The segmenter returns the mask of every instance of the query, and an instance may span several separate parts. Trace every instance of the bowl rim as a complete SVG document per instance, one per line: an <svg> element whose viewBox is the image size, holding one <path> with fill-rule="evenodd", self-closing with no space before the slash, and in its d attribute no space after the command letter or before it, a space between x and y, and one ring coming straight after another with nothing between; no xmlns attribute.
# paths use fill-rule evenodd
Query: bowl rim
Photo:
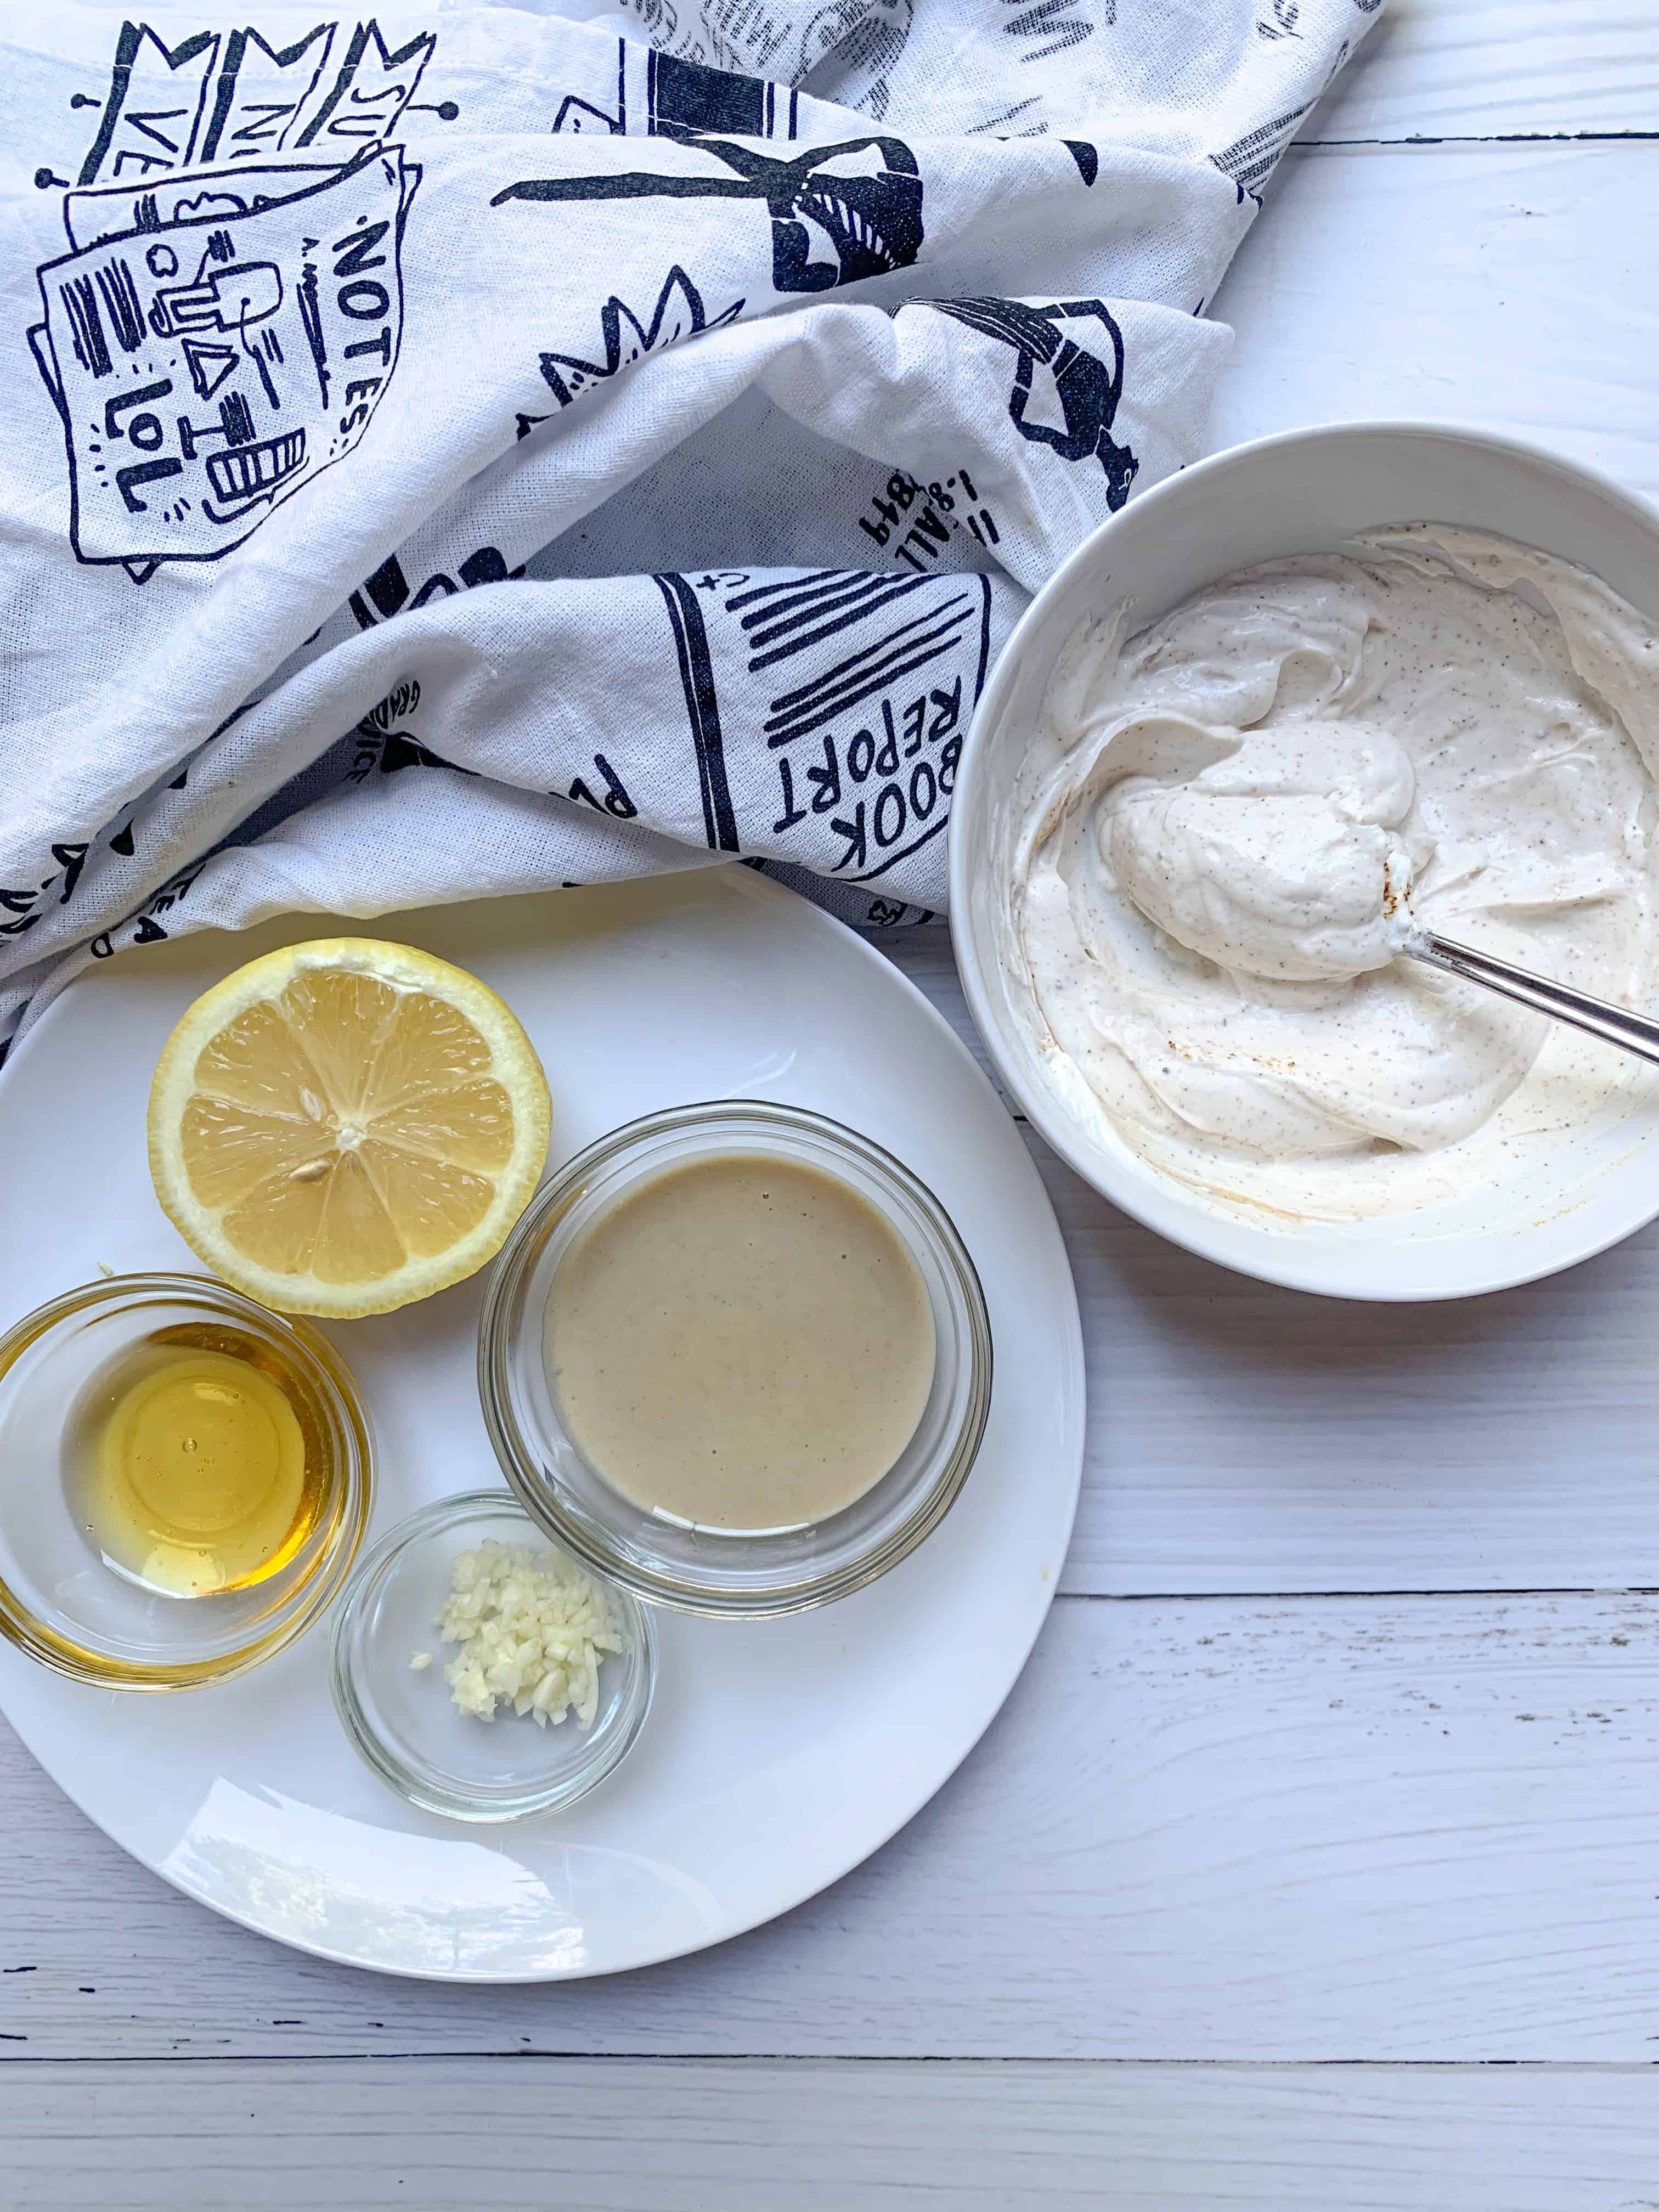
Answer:
<svg viewBox="0 0 1659 2212"><path fill-rule="evenodd" d="M329 1685L342 1730L367 1767L398 1795L422 1811L475 1825L501 1825L567 1809L584 1798L617 1768L636 1744L654 1702L659 1662L658 1634L651 1610L611 1578L599 1577L630 1638L635 1684L630 1707L617 1734L600 1746L601 1755L577 1766L560 1782L499 1796L444 1790L414 1775L370 1722L358 1693L353 1656L353 1633L368 1593L391 1571L412 1545L440 1532L477 1520L503 1516L522 1521L528 1536L556 1545L509 1487L459 1492L415 1509L379 1538L359 1563L336 1614L330 1641Z"/></svg>
<svg viewBox="0 0 1659 2212"><path fill-rule="evenodd" d="M1487 1270L1478 1281L1381 1283L1319 1249L1248 1223L1224 1220L1176 1197L1158 1170L1131 1158L1109 1161L1083 1144L1081 1128L1050 1096L1035 1087L1005 1048L995 1014L994 993L968 921L972 858L958 830L1021 662L1052 604L1098 562L1127 524L1143 528L1161 507L1174 507L1240 466L1286 449L1407 437L1479 449L1500 464L1518 464L1589 490L1653 538L1659 560L1659 504L1619 484L1603 471L1528 440L1474 422L1401 416L1334 420L1274 432L1224 449L1165 477L1096 526L1048 577L1005 641L976 702L957 765L947 839L948 917L957 968L973 1022L997 1076L1049 1146L1083 1180L1124 1212L1160 1237L1229 1270L1286 1289L1360 1304L1432 1303L1496 1292L1557 1273L1611 1248L1659 1218L1659 1195L1615 1224L1596 1229L1554 1252ZM1240 1236L1249 1243L1250 1257L1235 1248Z"/></svg>
<svg viewBox="0 0 1659 2212"><path fill-rule="evenodd" d="M787 1102L747 1097L700 1100L640 1115L601 1135L547 1178L515 1226L490 1273L477 1330L477 1376L480 1402L493 1449L510 1490L529 1517L604 1581L622 1586L647 1605L724 1620L777 1618L833 1602L877 1580L915 1551L938 1528L959 1495L976 1460L989 1418L994 1382L994 1348L987 1302L975 1264L947 1209L921 1176L878 1141L831 1116ZM509 1347L508 1310L545 1224L576 1201L592 1171L653 1136L720 1126L756 1116L823 1139L893 1182L924 1218L962 1295L967 1317L963 1357L968 1370L967 1405L961 1425L931 1485L883 1541L839 1566L799 1580L750 1590L727 1590L641 1566L595 1541L582 1522L565 1512L558 1485L545 1477L537 1455L511 1415L506 1374Z"/></svg>
<svg viewBox="0 0 1659 2212"><path fill-rule="evenodd" d="M349 1444L343 1534L295 1591L293 1606L270 1627L231 1652L191 1662L139 1662L111 1659L100 1662L40 1620L0 1574L0 1634L27 1656L72 1680L108 1690L162 1692L185 1691L227 1681L278 1655L308 1629L335 1599L349 1575L372 1517L378 1462L371 1417L355 1376L333 1345L306 1317L280 1313L211 1276L171 1269L111 1273L70 1288L39 1304L0 1334L0 1383L24 1351L70 1317L132 1291L157 1298L186 1296L235 1317L286 1333L296 1340L322 1378L342 1419Z"/></svg>

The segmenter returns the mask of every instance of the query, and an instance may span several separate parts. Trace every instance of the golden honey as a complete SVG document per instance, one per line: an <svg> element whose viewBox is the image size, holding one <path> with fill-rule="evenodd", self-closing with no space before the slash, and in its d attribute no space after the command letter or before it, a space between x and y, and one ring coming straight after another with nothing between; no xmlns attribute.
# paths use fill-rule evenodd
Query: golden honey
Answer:
<svg viewBox="0 0 1659 2212"><path fill-rule="evenodd" d="M270 1577L294 1559L315 1528L329 1491L326 1431L312 1402L309 1387L273 1347L224 1326L191 1324L161 1329L130 1348L92 1381L70 1416L67 1462L74 1507L93 1547L115 1572L167 1595L196 1597L247 1588Z"/></svg>

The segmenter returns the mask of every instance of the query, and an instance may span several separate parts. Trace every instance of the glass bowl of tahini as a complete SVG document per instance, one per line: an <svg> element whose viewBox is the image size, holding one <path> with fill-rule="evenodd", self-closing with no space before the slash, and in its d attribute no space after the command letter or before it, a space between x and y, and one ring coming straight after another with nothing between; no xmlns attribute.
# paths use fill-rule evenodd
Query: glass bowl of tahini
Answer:
<svg viewBox="0 0 1659 2212"><path fill-rule="evenodd" d="M507 1480L532 1520L589 1567L649 1602L715 1617L760 1618L792 1613L842 1597L890 1571L938 1527L970 1474L989 1412L993 1348L982 1290L964 1243L939 1200L901 1162L860 1133L810 1110L734 1099L681 1107L631 1122L590 1146L543 1186L509 1239L489 1279L480 1326L478 1377L485 1422Z"/></svg>
<svg viewBox="0 0 1659 2212"><path fill-rule="evenodd" d="M106 1689L173 1691L216 1684L265 1661L303 1633L342 1589L368 1523L374 1481L370 1423L352 1377L328 1341L306 1322L276 1314L207 1277L143 1273L107 1278L58 1296L0 1335L0 1632L31 1657L69 1677Z"/></svg>

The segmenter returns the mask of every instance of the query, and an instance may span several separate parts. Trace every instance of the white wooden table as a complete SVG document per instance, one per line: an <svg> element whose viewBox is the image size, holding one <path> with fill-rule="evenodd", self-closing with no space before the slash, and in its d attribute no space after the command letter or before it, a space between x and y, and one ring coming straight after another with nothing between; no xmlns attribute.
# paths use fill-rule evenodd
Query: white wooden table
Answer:
<svg viewBox="0 0 1659 2212"><path fill-rule="evenodd" d="M1659 1231L1548 1284L1451 1309L1364 1309L1297 1298L1208 1268L1119 1218L1033 1142L1069 1240L1091 1346L1091 1442L1079 1530L1051 1621L1008 1708L951 1786L874 1861L784 1921L710 1954L611 1982L498 1992L404 1984L317 1964L217 1920L129 1862L77 1814L0 1729L0 2204L9 2211L311 2206L439 2212L485 2197L603 2212L848 2212L1073 2204L1130 2212L1257 2206L1263 2212L1635 2212L1659 2194ZM1394 414L1474 417L1533 435L1659 497L1659 20L1652 0L1391 0L1392 12L1291 152L1216 308L1240 333L1214 444L1318 419ZM894 956L966 1032L947 943L929 933Z"/></svg>

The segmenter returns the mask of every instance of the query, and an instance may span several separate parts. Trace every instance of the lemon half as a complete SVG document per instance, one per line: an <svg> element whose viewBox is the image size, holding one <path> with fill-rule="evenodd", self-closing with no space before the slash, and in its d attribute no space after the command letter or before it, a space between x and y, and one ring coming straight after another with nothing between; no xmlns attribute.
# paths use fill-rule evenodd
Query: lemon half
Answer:
<svg viewBox="0 0 1659 2212"><path fill-rule="evenodd" d="M228 1283L277 1310L344 1317L392 1310L466 1278L495 1255L528 1202L546 1160L550 1105L544 1073L521 1026L501 999L473 975L410 946L347 937L297 945L248 963L194 1002L171 1034L155 1073L148 1114L149 1159L159 1201L194 1254Z"/></svg>

